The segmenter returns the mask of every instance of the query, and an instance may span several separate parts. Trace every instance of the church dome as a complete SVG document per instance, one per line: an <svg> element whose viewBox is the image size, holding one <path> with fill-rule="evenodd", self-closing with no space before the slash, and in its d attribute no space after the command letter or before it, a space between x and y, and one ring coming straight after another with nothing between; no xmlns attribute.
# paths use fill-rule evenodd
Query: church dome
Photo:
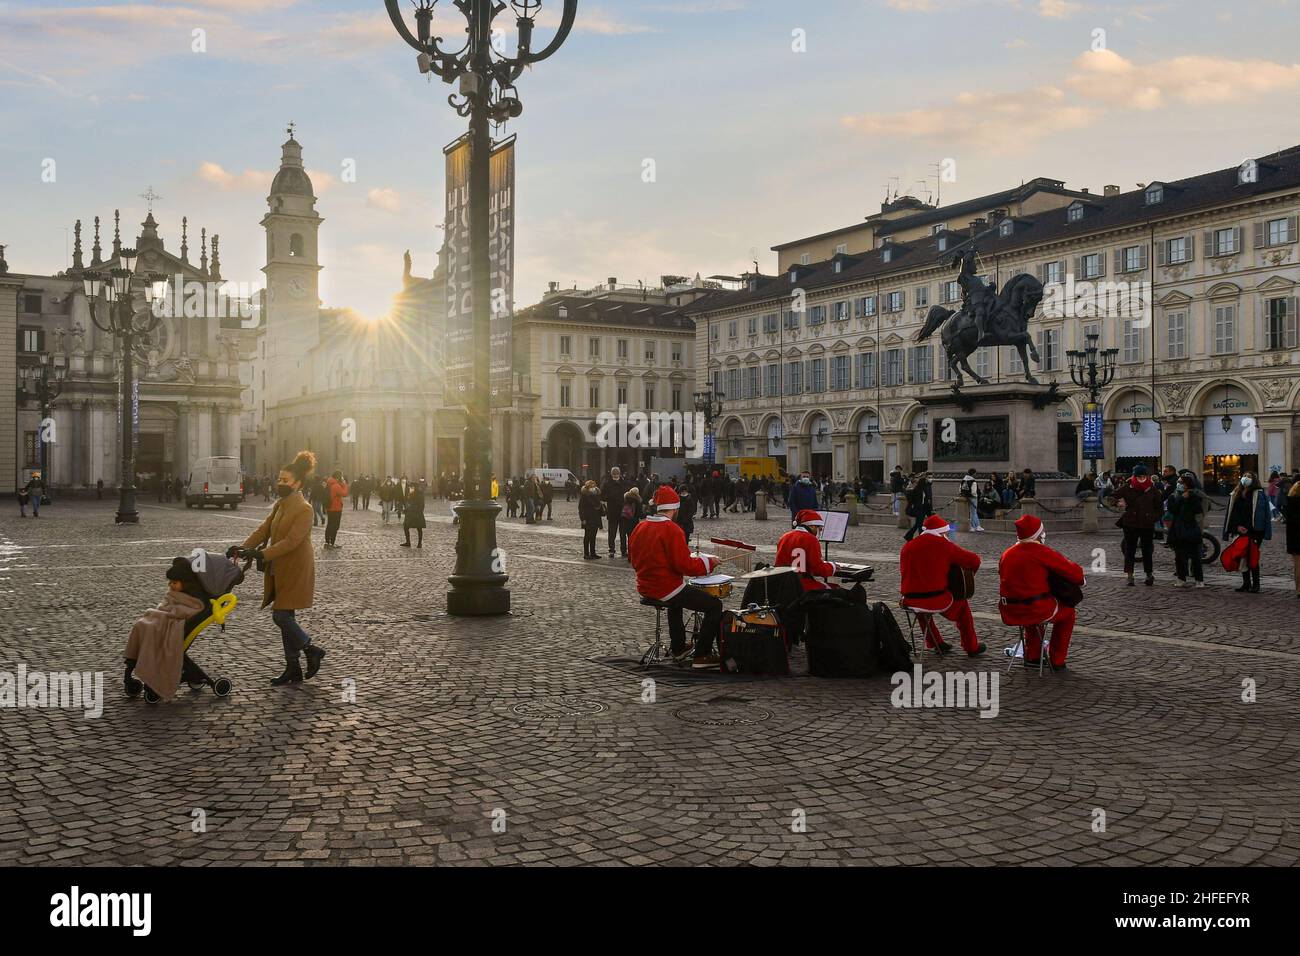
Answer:
<svg viewBox="0 0 1300 956"><path fill-rule="evenodd" d="M282 146L282 158L281 165L273 180L270 191L272 196L279 195L300 196L315 199L312 183L303 166L302 159L302 147L294 138L291 131L290 137Z"/></svg>

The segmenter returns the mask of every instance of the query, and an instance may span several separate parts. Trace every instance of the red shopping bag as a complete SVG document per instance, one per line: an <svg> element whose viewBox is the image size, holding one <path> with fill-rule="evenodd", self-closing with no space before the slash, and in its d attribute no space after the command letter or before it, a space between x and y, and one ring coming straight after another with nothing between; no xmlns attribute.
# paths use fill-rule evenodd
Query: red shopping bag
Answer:
<svg viewBox="0 0 1300 956"><path fill-rule="evenodd" d="M1225 547L1221 555L1221 562L1225 571L1232 572L1242 571L1242 564L1249 560L1249 568L1256 571L1259 567L1260 549L1255 546L1249 535L1242 535L1235 537L1229 545Z"/></svg>

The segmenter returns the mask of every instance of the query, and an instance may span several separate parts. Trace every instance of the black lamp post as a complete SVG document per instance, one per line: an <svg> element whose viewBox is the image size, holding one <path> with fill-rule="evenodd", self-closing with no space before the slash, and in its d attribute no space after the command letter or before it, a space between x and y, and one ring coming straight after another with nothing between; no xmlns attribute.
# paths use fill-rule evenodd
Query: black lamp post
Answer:
<svg viewBox="0 0 1300 956"><path fill-rule="evenodd" d="M560 26L550 44L536 53L531 50L532 33L542 0L511 0L517 27L516 55L507 57L494 43L494 21L508 6L501 0L454 0L453 4L467 20L467 43L454 53L442 49L443 37L432 36L432 20L438 0L415 0L415 34L407 25L398 0L384 0L391 20L399 35L418 53L419 72L435 74L447 84L459 81L458 90L447 99L460 116L469 118L470 142L469 200L470 206L470 260L472 283L472 384L467 403L467 425L465 433L465 500L459 512L457 555L447 606L449 614L479 616L509 613L510 597L496 545L495 519L501 509L491 497L490 343L491 301L489 230L490 123L500 124L523 113L514 83L526 68L553 55L566 40L575 20L577 0L564 0Z"/></svg>
<svg viewBox="0 0 1300 956"><path fill-rule="evenodd" d="M1071 378L1075 385L1088 391L1090 404L1098 404L1100 392L1113 381L1116 370L1115 360L1119 352L1116 348L1102 350L1097 347L1099 334L1087 334L1084 350L1067 350L1067 355L1070 365Z"/></svg>
<svg viewBox="0 0 1300 956"><path fill-rule="evenodd" d="M713 436L713 444L715 459L717 452L717 446L713 423L721 416L723 407L722 400L725 396L723 392L716 390L715 386L711 385L708 389L699 391L693 393L693 405L696 412L704 415L706 442L709 436Z"/></svg>
<svg viewBox="0 0 1300 956"><path fill-rule="evenodd" d="M48 441L45 436L45 423L51 416L51 405L63 390L67 369L63 356L55 355L52 360L48 353L42 353L38 365L24 367L20 370L19 401L24 402L35 399L39 405L42 422L38 434L40 442L40 466L42 479L47 495L51 487L51 482L48 455Z"/></svg>
<svg viewBox="0 0 1300 956"><path fill-rule="evenodd" d="M121 346L122 375L120 400L122 408L119 503L115 523L138 523L139 517L135 507L135 465L133 400L134 390L134 350L137 342L157 328L162 318L151 308L154 298L163 296L165 289L165 276L152 273L135 273L136 249L122 248L118 257L120 266L106 273L88 272L83 274L83 282L92 320L98 329L119 338ZM136 311L135 292L142 292L145 308Z"/></svg>

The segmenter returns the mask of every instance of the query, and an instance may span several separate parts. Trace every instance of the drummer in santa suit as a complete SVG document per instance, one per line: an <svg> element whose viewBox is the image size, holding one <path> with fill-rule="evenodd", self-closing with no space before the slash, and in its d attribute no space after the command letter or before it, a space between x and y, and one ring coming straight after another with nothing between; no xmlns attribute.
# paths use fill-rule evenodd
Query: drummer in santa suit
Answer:
<svg viewBox="0 0 1300 956"><path fill-rule="evenodd" d="M660 485L653 497L657 514L640 521L628 541L629 558L636 572L638 594L667 604L671 652L676 659L684 658L688 651L683 616L683 609L702 612L702 619L694 648L693 665L694 669L718 669L720 662L713 652L714 641L718 637L723 611L722 602L716 597L688 583L684 578L709 575L718 562L710 555L692 555L685 533L675 520L679 513L680 501L678 494L668 485Z"/></svg>
<svg viewBox="0 0 1300 956"><path fill-rule="evenodd" d="M776 566L790 567L799 573L801 585L804 591L824 590L829 587L824 579L836 574L838 566L822 557L822 548L817 535L824 522L819 512L809 509L798 511L795 520L795 527L780 538L777 549L775 561Z"/></svg>
<svg viewBox="0 0 1300 956"><path fill-rule="evenodd" d="M1046 532L1039 518L1026 514L1015 521L1018 541L1003 553L999 562L1001 618L1005 624L1024 627L1024 659L1026 664L1038 665L1046 623L1052 623L1049 663L1054 671L1064 670L1076 614L1075 608L1061 605L1051 593L1048 578L1050 572L1077 586L1083 586L1085 582L1082 568L1045 544Z"/></svg>
<svg viewBox="0 0 1300 956"><path fill-rule="evenodd" d="M925 637L925 644L941 656L950 652L951 646L943 641L934 618L938 614L957 624L962 648L972 657L984 654L987 646L978 639L968 600L955 598L949 589L948 579L950 568L954 565L973 572L980 568L981 557L956 545L947 536L951 528L940 515L931 515L923 521L922 532L904 545L900 555L902 605L916 613Z"/></svg>

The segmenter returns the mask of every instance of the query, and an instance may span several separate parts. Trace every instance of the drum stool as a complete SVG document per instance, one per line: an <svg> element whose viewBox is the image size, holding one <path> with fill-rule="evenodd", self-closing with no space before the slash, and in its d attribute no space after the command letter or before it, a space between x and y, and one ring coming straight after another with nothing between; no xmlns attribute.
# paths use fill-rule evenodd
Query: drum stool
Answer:
<svg viewBox="0 0 1300 956"><path fill-rule="evenodd" d="M903 610L907 622L913 655L919 660L920 656L917 646L916 637L916 630L920 625L917 614L910 608L900 603L899 607Z"/></svg>
<svg viewBox="0 0 1300 956"><path fill-rule="evenodd" d="M1051 636L1048 632L1046 623L1041 625L1022 625L1018 627L1018 638L1016 644L1005 652L1010 659L1007 669L1009 673L1016 664L1018 650L1021 654L1020 660L1024 668L1028 669L1030 665L1024 657L1025 645L1025 627L1030 626L1043 627L1044 631L1043 637L1040 643L1040 655L1038 661L1038 675L1042 677L1044 664L1050 653Z"/></svg>
<svg viewBox="0 0 1300 956"><path fill-rule="evenodd" d="M662 663L666 660L672 660L671 648L665 653L662 637L664 625L663 619L664 613L670 609L670 604L648 597L642 597L640 601L641 606L651 607L656 610L656 616L654 638L653 642L639 660L642 665ZM701 612L692 612L692 619L689 633L694 634L698 631L698 618Z"/></svg>

